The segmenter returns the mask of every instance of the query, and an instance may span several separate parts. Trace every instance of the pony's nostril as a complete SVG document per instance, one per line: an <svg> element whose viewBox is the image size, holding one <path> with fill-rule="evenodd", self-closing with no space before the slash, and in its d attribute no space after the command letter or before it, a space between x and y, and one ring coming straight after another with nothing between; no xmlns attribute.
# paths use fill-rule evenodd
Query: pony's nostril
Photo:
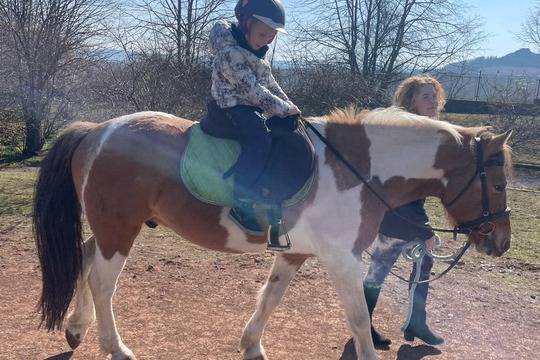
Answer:
<svg viewBox="0 0 540 360"><path fill-rule="evenodd" d="M505 240L502 244L501 248L502 252L505 252L509 250L510 246L510 240Z"/></svg>

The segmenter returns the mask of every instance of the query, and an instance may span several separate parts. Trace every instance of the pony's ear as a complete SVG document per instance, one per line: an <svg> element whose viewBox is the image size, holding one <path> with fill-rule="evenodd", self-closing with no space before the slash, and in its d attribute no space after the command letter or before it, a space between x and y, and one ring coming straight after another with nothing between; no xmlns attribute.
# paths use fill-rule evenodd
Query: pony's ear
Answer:
<svg viewBox="0 0 540 360"><path fill-rule="evenodd" d="M494 154L499 152L502 151L504 146L511 135L513 130L509 130L504 133L498 135L494 135L489 141L487 145L487 150L490 154Z"/></svg>

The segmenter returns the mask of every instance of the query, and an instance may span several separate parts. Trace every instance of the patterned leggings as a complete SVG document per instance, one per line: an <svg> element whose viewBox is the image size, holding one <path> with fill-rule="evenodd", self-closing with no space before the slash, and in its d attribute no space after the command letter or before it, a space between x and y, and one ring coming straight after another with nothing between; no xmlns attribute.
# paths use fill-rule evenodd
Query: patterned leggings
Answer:
<svg viewBox="0 0 540 360"><path fill-rule="evenodd" d="M374 288L380 288L390 271L392 267L397 260L401 253L401 249L407 242L400 239L388 237L378 233L378 236L372 245L371 255L371 259L368 270L364 278L364 286ZM432 267L433 267L433 261L431 257L425 256L421 264L419 281L429 279ZM417 263L413 263L413 268L410 275L410 280L413 281L415 277L417 269Z"/></svg>

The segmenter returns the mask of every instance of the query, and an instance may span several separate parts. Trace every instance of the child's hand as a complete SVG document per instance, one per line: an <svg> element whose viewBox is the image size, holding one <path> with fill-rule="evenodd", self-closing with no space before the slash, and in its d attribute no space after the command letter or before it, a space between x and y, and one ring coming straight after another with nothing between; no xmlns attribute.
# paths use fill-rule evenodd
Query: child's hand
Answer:
<svg viewBox="0 0 540 360"><path fill-rule="evenodd" d="M301 114L301 112L297 106L291 103L289 103L290 107L289 106L289 111L287 112L287 116L295 115L299 114L297 115Z"/></svg>

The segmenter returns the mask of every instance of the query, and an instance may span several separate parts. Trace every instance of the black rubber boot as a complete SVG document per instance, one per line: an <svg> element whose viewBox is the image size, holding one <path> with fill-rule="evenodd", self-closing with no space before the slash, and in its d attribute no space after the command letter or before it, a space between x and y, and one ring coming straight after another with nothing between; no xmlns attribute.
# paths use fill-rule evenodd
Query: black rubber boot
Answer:
<svg viewBox="0 0 540 360"><path fill-rule="evenodd" d="M235 202L228 215L229 218L240 228L247 233L260 236L265 234L265 232L260 225L255 216L253 208L253 202L249 200L243 199L239 199L234 201Z"/></svg>
<svg viewBox="0 0 540 360"><path fill-rule="evenodd" d="M413 298L413 307L410 321L407 327L404 331L404 339L408 341L413 341L417 338L430 345L439 345L443 343L444 339L432 332L429 328L426 322L426 302L428 290L428 283L419 284L417 283Z"/></svg>
<svg viewBox="0 0 540 360"><path fill-rule="evenodd" d="M381 288L372 287L368 287L364 285L364 292L370 318L371 326L371 333L373 342L375 348L380 349L388 349L389 345L391 344L391 340L378 332L374 327L372 323L372 318L373 312L377 302L381 289Z"/></svg>

